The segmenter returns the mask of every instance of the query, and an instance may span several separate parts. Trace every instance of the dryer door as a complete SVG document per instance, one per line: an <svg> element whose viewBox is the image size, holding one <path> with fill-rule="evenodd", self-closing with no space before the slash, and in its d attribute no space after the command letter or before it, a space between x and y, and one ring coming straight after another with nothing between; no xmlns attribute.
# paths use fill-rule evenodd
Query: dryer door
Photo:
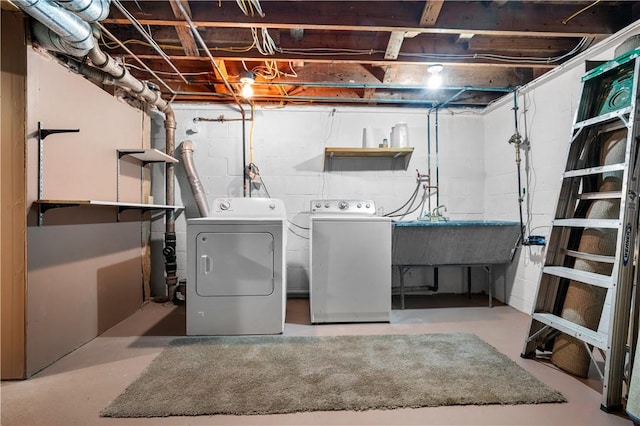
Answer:
<svg viewBox="0 0 640 426"><path fill-rule="evenodd" d="M274 236L270 233L224 233L207 232L198 234L196 244L197 267L196 278L196 293L200 296L266 296L272 294L274 290Z"/></svg>

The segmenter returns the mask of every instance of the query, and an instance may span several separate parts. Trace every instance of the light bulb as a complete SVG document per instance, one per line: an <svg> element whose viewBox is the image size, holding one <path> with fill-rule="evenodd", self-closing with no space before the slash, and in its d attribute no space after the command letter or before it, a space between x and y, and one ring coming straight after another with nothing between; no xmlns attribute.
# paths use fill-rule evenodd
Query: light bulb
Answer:
<svg viewBox="0 0 640 426"><path fill-rule="evenodd" d="M428 83L428 87L431 89L436 89L442 86L442 82L443 82L442 76L437 73L433 73L431 77L429 78Z"/></svg>
<svg viewBox="0 0 640 426"><path fill-rule="evenodd" d="M443 79L440 73L443 69L443 66L440 64L433 64L428 67L427 70L431 75L427 82L428 88L432 89L436 89L442 86Z"/></svg>
<svg viewBox="0 0 640 426"><path fill-rule="evenodd" d="M250 98L253 96L254 92L252 85L248 83L244 83L242 87L242 96L246 99Z"/></svg>

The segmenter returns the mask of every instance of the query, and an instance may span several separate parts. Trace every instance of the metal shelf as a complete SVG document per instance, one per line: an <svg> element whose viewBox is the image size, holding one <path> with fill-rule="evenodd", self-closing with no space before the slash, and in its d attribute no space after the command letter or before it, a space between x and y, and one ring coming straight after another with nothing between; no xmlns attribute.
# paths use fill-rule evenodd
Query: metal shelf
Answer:
<svg viewBox="0 0 640 426"><path fill-rule="evenodd" d="M175 158L156 149L118 149L117 151L120 159L124 156L129 156L138 160L144 163L160 162L173 163L178 163L179 161Z"/></svg>
<svg viewBox="0 0 640 426"><path fill-rule="evenodd" d="M157 210L169 211L172 210L179 213L183 211L185 207L159 204L153 204L135 203L95 200L60 200L45 199L34 201L38 206L39 221L38 226L43 225L43 215L46 211L57 208L86 206L109 207L117 208L118 217L122 211L134 209L139 210L143 212Z"/></svg>

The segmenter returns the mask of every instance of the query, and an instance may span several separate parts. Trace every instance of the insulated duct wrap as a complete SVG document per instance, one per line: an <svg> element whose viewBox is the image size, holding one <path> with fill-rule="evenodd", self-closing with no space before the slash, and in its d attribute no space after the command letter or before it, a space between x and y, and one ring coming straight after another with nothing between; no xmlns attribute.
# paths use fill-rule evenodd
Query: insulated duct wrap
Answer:
<svg viewBox="0 0 640 426"><path fill-rule="evenodd" d="M50 50L66 53L73 56L80 57L85 56L94 45L94 41L91 27L86 21L54 3L44 0L14 0L15 4L39 22L33 24L34 37L43 48Z"/></svg>
<svg viewBox="0 0 640 426"><path fill-rule="evenodd" d="M193 159L193 153L194 149L192 141L187 140L187 141L182 142L180 147L183 163L182 163L189 181L197 207L201 217L206 217L209 215L208 206L203 185L200 180L196 171Z"/></svg>
<svg viewBox="0 0 640 426"><path fill-rule="evenodd" d="M56 2L66 9L72 12L87 22L97 22L105 19L109 14L110 0L56 0Z"/></svg>

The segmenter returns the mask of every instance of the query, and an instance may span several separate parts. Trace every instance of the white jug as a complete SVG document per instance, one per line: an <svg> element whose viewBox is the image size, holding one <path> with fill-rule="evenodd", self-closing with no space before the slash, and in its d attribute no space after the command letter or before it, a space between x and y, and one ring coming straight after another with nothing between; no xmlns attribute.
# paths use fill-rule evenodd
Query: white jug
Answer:
<svg viewBox="0 0 640 426"><path fill-rule="evenodd" d="M396 148L403 148L408 147L409 143L408 142L408 127L407 123L402 122L397 124L392 128L391 137L391 147Z"/></svg>

